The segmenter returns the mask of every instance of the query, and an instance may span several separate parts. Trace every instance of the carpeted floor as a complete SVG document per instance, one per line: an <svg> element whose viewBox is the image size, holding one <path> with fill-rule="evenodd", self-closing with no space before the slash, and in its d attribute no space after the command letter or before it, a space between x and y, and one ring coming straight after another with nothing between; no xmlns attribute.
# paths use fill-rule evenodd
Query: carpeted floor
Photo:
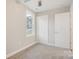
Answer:
<svg viewBox="0 0 79 59"><path fill-rule="evenodd" d="M57 48L45 45L41 44L38 44L26 50L22 53L18 55L15 57L15 56L8 59L72 59L71 55L70 57L71 53L69 50L68 50L60 48Z"/></svg>

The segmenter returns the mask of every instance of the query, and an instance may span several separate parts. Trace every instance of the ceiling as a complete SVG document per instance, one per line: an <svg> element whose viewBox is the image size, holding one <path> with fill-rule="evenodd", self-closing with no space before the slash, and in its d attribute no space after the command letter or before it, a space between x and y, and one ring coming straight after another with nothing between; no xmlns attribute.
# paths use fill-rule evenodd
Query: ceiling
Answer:
<svg viewBox="0 0 79 59"><path fill-rule="evenodd" d="M24 4L29 8L35 12L41 12L50 10L55 9L61 8L68 7L71 5L72 1L73 0L41 0L42 2L42 6L40 8L38 5L38 1L40 0L26 0L26 2ZM24 0L22 0L22 1L23 1Z"/></svg>

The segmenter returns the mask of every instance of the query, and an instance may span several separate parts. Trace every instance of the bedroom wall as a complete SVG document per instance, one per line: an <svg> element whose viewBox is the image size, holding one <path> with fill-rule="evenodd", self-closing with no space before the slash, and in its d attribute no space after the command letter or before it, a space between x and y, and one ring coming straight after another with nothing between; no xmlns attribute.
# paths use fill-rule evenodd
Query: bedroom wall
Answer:
<svg viewBox="0 0 79 59"><path fill-rule="evenodd" d="M7 55L16 51L26 46L32 42L35 41L35 28L34 30L35 26L35 22L34 24L35 21L33 21L33 35L32 35L28 37L27 38L26 33L28 35L26 32L25 26L23 26L27 23L25 22L26 20L26 11L29 9L27 8L23 5L19 3L16 3L16 0L6 0L6 5L7 3L6 8L6 14L7 12L6 17L6 51ZM32 12L31 12L33 16L33 20L35 20L35 14Z"/></svg>
<svg viewBox="0 0 79 59"><path fill-rule="evenodd" d="M71 49L73 49L73 3L70 8L70 12L71 18Z"/></svg>

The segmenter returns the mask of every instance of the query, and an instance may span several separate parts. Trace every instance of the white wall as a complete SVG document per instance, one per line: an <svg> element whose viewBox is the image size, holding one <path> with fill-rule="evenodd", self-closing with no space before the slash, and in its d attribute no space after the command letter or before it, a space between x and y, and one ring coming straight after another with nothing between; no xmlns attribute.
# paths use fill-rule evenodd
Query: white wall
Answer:
<svg viewBox="0 0 79 59"><path fill-rule="evenodd" d="M6 13L7 17L6 15L7 19L6 17L7 20L6 21L7 24L6 25L7 28L6 29L7 34L6 35L6 44L7 42L6 47L7 47L6 50L7 54L9 54L13 52L19 50L17 49L23 48L23 47L28 45L30 43L34 41L35 41L35 34L30 37L26 37L26 33L27 34L25 30L25 26L23 25L25 25L26 17L26 11L28 10L25 6L15 2L17 0L6 0L7 5L6 6L7 10L6 8L7 15ZM33 23L33 28L35 28L35 26ZM32 30L35 31L35 29ZM33 31L33 33L34 33L34 32Z"/></svg>
<svg viewBox="0 0 79 59"><path fill-rule="evenodd" d="M53 10L51 10L43 12L37 13L37 16L42 15L47 15L45 14L49 15L47 14L53 14L57 13L66 12L70 10L70 7L63 7L65 8L60 8Z"/></svg>
<svg viewBox="0 0 79 59"><path fill-rule="evenodd" d="M71 49L73 49L73 3L70 8L70 12L71 18Z"/></svg>

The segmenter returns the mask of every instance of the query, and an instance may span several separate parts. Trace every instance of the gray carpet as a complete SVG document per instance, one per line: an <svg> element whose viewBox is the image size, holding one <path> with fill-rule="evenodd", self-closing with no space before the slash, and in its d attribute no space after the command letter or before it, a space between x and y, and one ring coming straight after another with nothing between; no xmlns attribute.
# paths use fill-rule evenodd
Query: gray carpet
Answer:
<svg viewBox="0 0 79 59"><path fill-rule="evenodd" d="M60 48L57 48L45 45L42 44L38 44L26 50L20 54L17 55L10 58L8 59L73 59L71 55L71 52L68 50Z"/></svg>

